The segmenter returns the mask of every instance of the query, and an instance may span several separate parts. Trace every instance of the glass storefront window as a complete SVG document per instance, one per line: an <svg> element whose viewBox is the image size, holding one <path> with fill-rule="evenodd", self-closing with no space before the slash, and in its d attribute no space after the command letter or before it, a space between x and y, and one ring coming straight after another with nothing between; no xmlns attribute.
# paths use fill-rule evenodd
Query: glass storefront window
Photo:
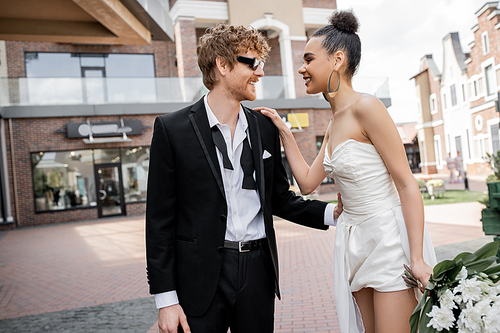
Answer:
<svg viewBox="0 0 500 333"><path fill-rule="evenodd" d="M125 202L128 203L138 201L146 201L149 158L149 147L136 147L132 148L121 148L123 185L125 197Z"/></svg>
<svg viewBox="0 0 500 333"><path fill-rule="evenodd" d="M91 150L83 150L79 151L49 152L31 153L33 182L36 212L96 206L96 202L94 174Z"/></svg>
<svg viewBox="0 0 500 333"><path fill-rule="evenodd" d="M105 168L115 167L117 174L113 177L117 180L121 178L123 185L123 194L119 194L120 200L124 200L125 203L142 202L146 200L150 147L129 147L127 148L115 148L73 151L43 152L31 153L32 171L35 205L36 212L72 209L98 206L97 192L100 188L96 189L96 181L95 166Z"/></svg>
<svg viewBox="0 0 500 333"><path fill-rule="evenodd" d="M119 148L115 148L111 149L95 149L94 152L94 163L96 164L111 163L119 163L120 161L120 153Z"/></svg>

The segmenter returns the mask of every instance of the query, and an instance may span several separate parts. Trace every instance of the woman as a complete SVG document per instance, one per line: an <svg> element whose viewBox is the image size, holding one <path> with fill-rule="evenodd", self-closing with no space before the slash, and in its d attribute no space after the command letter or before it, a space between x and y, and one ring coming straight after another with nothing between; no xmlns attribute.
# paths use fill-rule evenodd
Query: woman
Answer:
<svg viewBox="0 0 500 333"><path fill-rule="evenodd" d="M305 162L290 131L275 110L264 108L256 109L272 119L279 130L288 160L302 193L311 193L328 174L334 178L342 197L343 212L338 221L335 240L335 259L334 272L336 308L341 332L410 332L409 318L417 303L416 294L407 287L402 277L404 271L403 264L409 265L417 278L425 287L432 272L431 267L436 261L431 242L424 228L423 204L417 183L410 170L402 142L395 126L382 102L373 96L353 91L351 80L359 65L361 53L361 45L357 32L358 22L352 11L341 11L333 14L328 25L315 32L305 47L303 65L298 71L304 78L307 94L323 93L331 106L332 116L319 154L310 167Z"/></svg>

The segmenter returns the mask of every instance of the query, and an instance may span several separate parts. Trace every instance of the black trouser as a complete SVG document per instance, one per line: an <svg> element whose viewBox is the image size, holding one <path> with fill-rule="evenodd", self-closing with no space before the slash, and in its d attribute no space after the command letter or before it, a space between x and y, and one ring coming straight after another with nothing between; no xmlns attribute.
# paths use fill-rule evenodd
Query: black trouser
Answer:
<svg viewBox="0 0 500 333"><path fill-rule="evenodd" d="M222 267L217 290L211 305L204 315L196 317L188 316L188 323L192 333L227 333L229 327L232 333L268 333L274 331L274 307L275 289L273 269L271 259L267 250L259 249L242 253L232 249L224 249Z"/></svg>

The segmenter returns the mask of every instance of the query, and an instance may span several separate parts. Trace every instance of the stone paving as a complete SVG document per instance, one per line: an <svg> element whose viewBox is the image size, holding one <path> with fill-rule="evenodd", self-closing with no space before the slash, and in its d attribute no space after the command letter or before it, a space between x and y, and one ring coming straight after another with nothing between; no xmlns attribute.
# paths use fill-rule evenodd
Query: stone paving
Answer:
<svg viewBox="0 0 500 333"><path fill-rule="evenodd" d="M145 270L144 245L144 216L135 216L21 229L0 232L0 332L139 332L150 333L157 332L157 311L154 306L153 298L149 296ZM275 331L279 333L298 332L339 332L335 310L333 290L333 245L335 228L325 232L309 229L278 219L276 225L280 262L282 301L276 301ZM465 220L459 217L445 219L464 206L460 204L426 206L427 226L440 260L450 258L462 251L473 251L493 238L484 236L479 218L480 206L468 207L475 212ZM433 212L427 207L441 207Z"/></svg>

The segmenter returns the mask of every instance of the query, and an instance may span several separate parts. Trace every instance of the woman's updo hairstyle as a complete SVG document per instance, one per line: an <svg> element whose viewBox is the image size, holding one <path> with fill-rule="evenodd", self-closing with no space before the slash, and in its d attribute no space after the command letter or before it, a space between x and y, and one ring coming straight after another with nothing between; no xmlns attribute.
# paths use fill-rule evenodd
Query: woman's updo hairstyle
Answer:
<svg viewBox="0 0 500 333"><path fill-rule="evenodd" d="M357 19L352 10L342 10L334 13L329 19L330 24L316 31L311 37L316 37L323 38L321 45L325 49L328 56L332 55L337 51L341 50L347 55L347 64L345 72L347 76L351 78L356 72L360 63L361 53L361 43L359 37L356 33L359 25Z"/></svg>

